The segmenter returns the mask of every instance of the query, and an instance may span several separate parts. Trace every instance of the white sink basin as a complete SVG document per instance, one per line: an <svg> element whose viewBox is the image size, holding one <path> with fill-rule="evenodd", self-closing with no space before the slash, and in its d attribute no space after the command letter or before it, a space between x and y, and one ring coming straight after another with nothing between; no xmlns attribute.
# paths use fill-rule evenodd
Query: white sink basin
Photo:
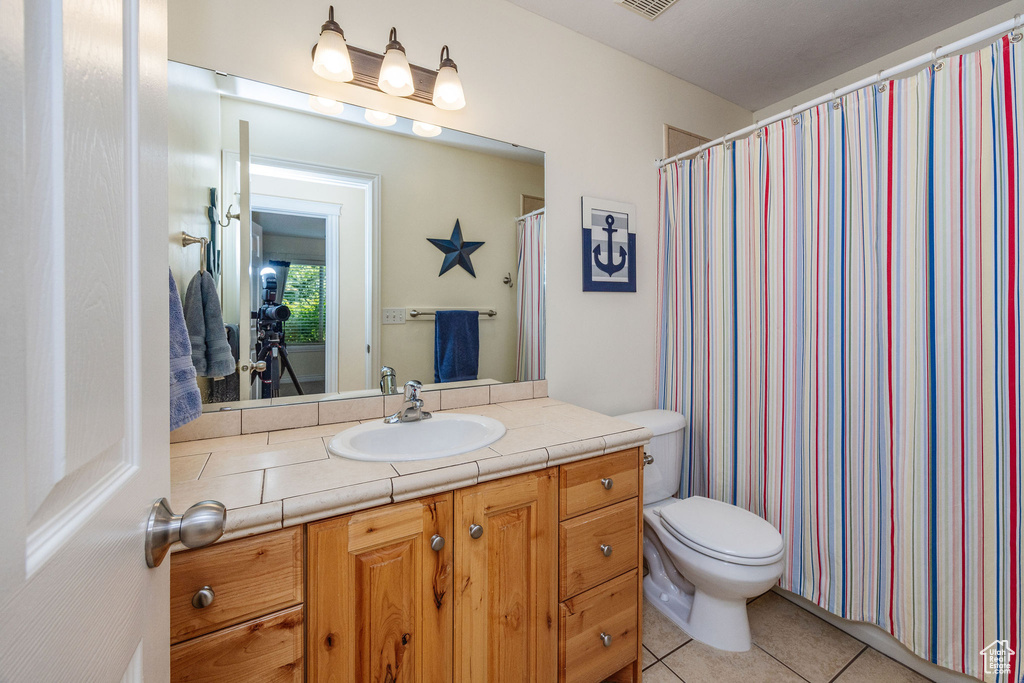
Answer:
<svg viewBox="0 0 1024 683"><path fill-rule="evenodd" d="M407 461L433 459L464 453L485 447L502 437L507 429L497 420L484 416L468 414L434 414L431 418L423 421L389 424L379 421L362 424L337 434L327 445L332 454L350 459L366 461Z"/></svg>

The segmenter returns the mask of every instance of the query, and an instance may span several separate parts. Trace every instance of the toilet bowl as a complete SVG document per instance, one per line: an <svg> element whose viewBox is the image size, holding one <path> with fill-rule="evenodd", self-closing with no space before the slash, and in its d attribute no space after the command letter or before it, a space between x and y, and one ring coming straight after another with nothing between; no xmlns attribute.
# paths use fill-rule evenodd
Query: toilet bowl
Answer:
<svg viewBox="0 0 1024 683"><path fill-rule="evenodd" d="M746 600L764 592L777 582L785 567L785 549L781 535L769 522L746 510L717 500L696 496L680 500L677 496L682 460L682 435L686 425L683 415L669 411L654 410L623 415L618 418L653 429L654 435L648 450L655 460L644 469L644 510L643 555L649 571L642 582L647 601L695 639L724 651L747 651L751 644Z"/></svg>

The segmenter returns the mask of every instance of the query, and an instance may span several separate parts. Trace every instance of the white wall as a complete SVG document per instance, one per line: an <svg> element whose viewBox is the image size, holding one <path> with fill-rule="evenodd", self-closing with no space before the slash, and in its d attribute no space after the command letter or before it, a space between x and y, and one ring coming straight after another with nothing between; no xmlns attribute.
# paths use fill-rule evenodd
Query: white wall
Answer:
<svg viewBox="0 0 1024 683"><path fill-rule="evenodd" d="M350 85L329 83L312 74L309 53L327 13L327 2L259 0L176 0L168 6L169 58L414 118L546 151L545 192L548 212L547 351L549 390L553 396L611 414L655 406L656 278L658 183L654 161L662 155L663 123L713 138L749 124L751 112L502 0L400 0L345 4L335 13L351 45L382 50L390 27L395 26L412 62L436 69L441 46L448 43L464 84L468 105L462 112L445 112ZM585 195L635 203L638 211L638 292L634 294L582 293L581 280L580 196Z"/></svg>
<svg viewBox="0 0 1024 683"><path fill-rule="evenodd" d="M206 212L209 201L209 187L220 187L220 101L213 75L168 64L168 155L169 265L182 297L190 280L199 269L201 247L197 245L183 248L180 239L183 231L196 237L210 237L210 225Z"/></svg>
<svg viewBox="0 0 1024 683"><path fill-rule="evenodd" d="M814 86L795 95L783 99L754 113L754 121L766 118L792 107L797 106L837 89L850 85L862 79L920 56L944 45L948 45L959 40L1013 18L1017 14L1024 14L1024 0L1014 0L1007 3L889 54Z"/></svg>

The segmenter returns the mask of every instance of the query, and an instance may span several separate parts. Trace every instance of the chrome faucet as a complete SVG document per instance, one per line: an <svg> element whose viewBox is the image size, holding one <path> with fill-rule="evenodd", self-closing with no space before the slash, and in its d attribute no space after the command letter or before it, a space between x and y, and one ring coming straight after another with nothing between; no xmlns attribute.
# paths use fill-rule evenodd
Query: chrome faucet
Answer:
<svg viewBox="0 0 1024 683"><path fill-rule="evenodd" d="M396 394L397 390L396 385L397 379L395 371L392 367L386 365L381 368L380 377L380 387L382 394L387 395Z"/></svg>
<svg viewBox="0 0 1024 683"><path fill-rule="evenodd" d="M384 422L389 424L420 421L432 418L431 413L423 410L423 400L421 399L422 383L417 380L411 380L405 384L405 402L399 411L385 418Z"/></svg>

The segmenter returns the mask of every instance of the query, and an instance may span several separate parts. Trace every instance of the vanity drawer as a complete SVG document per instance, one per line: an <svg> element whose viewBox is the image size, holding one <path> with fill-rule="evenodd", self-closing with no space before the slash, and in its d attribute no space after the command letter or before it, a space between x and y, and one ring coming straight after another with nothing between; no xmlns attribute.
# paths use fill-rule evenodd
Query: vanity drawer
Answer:
<svg viewBox="0 0 1024 683"><path fill-rule="evenodd" d="M170 657L171 682L175 683L196 682L210 683L246 681L258 681L262 683L300 683L304 680L303 659L303 608L299 606L264 618L243 623L172 647Z"/></svg>
<svg viewBox="0 0 1024 683"><path fill-rule="evenodd" d="M637 658L638 647L637 572L633 571L561 603L560 608L560 681L567 683L590 683L604 680ZM601 635L610 636L609 645L605 645Z"/></svg>
<svg viewBox="0 0 1024 683"><path fill-rule="evenodd" d="M638 496L639 449L630 449L595 458L561 466L560 471L560 519L564 520L615 503Z"/></svg>
<svg viewBox="0 0 1024 683"><path fill-rule="evenodd" d="M302 602L302 526L295 527L190 551L176 553L171 556L170 597L170 631L173 644L288 607ZM202 609L192 606L193 596L207 585L215 594L211 603Z"/></svg>
<svg viewBox="0 0 1024 683"><path fill-rule="evenodd" d="M564 600L637 567L638 559L638 500L635 498L561 523L559 531L560 551L560 600ZM603 546L610 546L610 553L606 556Z"/></svg>

